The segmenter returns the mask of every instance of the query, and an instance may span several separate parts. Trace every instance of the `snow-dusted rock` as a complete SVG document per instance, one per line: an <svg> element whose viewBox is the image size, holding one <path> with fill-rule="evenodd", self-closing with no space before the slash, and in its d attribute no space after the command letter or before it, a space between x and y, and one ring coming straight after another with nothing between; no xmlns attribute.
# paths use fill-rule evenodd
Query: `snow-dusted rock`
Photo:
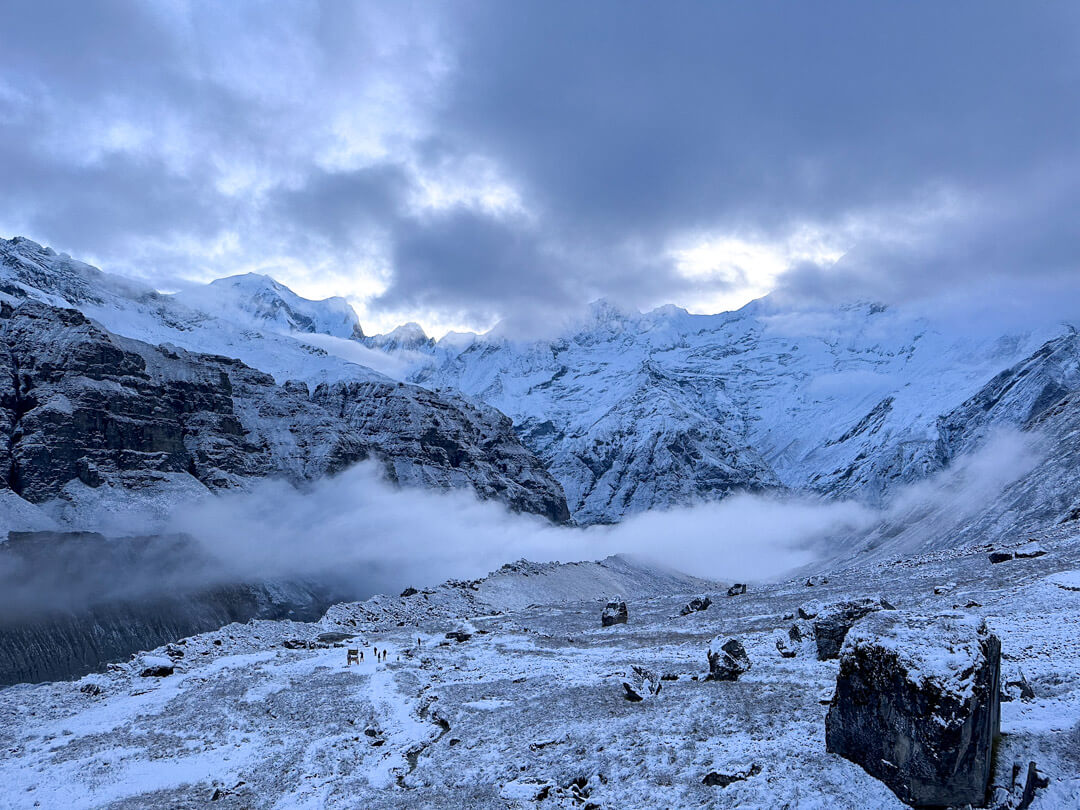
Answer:
<svg viewBox="0 0 1080 810"><path fill-rule="evenodd" d="M692 614L690 613L705 611L711 606L712 602L711 598L707 596L696 597L688 602L680 611L680 616L686 616Z"/></svg>
<svg viewBox="0 0 1080 810"><path fill-rule="evenodd" d="M822 609L814 619L813 630L819 660L835 659L839 654L843 643L849 631L856 622L873 612L883 610L892 609L888 603L880 599L861 599L832 604Z"/></svg>
<svg viewBox="0 0 1080 810"><path fill-rule="evenodd" d="M904 801L915 806L984 805L992 763L992 747L1000 725L999 683L1001 643L980 618L956 614L932 617L882 611L865 619L849 633L841 654L836 689L826 720L826 750L852 760L889 787Z"/></svg>
<svg viewBox="0 0 1080 810"><path fill-rule="evenodd" d="M702 779L702 784L713 787L726 787L736 782L743 781L756 775L761 772L761 766L755 763L744 767L724 772L711 771Z"/></svg>
<svg viewBox="0 0 1080 810"><path fill-rule="evenodd" d="M140 658L140 677L165 677L173 674L175 666L174 660L166 656L145 655Z"/></svg>
<svg viewBox="0 0 1080 810"><path fill-rule="evenodd" d="M1042 545L1035 541L1031 541L1016 549L1015 556L1018 559L1034 559L1046 555L1047 551Z"/></svg>
<svg viewBox="0 0 1080 810"><path fill-rule="evenodd" d="M662 690L662 678L654 670L633 664L630 677L622 683L625 693L625 698L632 702L639 702L655 696Z"/></svg>
<svg viewBox="0 0 1080 810"><path fill-rule="evenodd" d="M602 627L608 627L618 624L625 624L628 620L628 609L625 601L617 599L608 602L602 612L601 619Z"/></svg>
<svg viewBox="0 0 1080 810"><path fill-rule="evenodd" d="M707 680L724 681L734 681L751 668L751 663L744 646L740 640L733 638L721 636L717 636L710 644L707 654L709 669Z"/></svg>

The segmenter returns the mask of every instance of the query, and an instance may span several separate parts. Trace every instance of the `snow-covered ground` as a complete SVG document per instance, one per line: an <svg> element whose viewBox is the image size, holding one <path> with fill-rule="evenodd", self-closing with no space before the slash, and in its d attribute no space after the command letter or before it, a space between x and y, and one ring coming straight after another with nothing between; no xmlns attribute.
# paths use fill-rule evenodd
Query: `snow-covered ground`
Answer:
<svg viewBox="0 0 1080 810"><path fill-rule="evenodd" d="M460 583L335 609L315 626L276 621L234 625L180 642L175 675L142 678L143 658L77 682L13 687L0 692L0 808L188 808L214 804L226 808L640 808L677 807L902 808L890 791L855 765L824 750L824 718L838 668L835 661L817 661L810 641L792 658L781 658L774 643L801 604L882 595L902 610L936 613L959 610L986 618L1003 647L1002 681L1026 677L1036 697L1004 703L994 782L1009 785L1014 762L1034 760L1051 781L1036 797L1033 809L1080 807L1080 534L1060 529L1040 537L1046 555L991 565L982 546L817 573L813 580L752 584L745 595L731 596L715 585L709 610L679 616L696 582L671 578L660 595L661 577L613 572L591 564L563 567L509 566L487 582ZM705 682L706 648L718 633L742 639L753 665L737 682ZM671 677L657 696L631 704L621 685L637 664ZM621 585L629 605L629 623L601 629L598 589ZM356 634L354 639L311 649L282 646L334 631ZM515 580L536 604L522 608L504 601ZM747 777L724 787L702 784L709 772ZM347 647L363 649L364 663L346 666ZM463 643L444 638L457 629L473 634ZM375 648L390 651L384 663L374 657Z"/></svg>

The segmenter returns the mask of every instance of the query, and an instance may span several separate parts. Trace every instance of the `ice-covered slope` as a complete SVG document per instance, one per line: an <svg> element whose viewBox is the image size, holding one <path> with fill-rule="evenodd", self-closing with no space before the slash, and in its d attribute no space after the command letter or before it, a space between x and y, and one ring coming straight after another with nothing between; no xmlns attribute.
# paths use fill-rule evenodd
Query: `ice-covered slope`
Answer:
<svg viewBox="0 0 1080 810"><path fill-rule="evenodd" d="M624 313L600 301L587 321L558 339L524 343L489 335L441 342L412 376L426 386L459 388L510 415L527 446L537 452L564 486L573 515L584 521L609 521L656 506L722 496L732 489L782 487L878 500L895 485L917 480L945 465L955 450L952 434L967 428L940 422L1000 373L1072 329L1061 323L1033 323L1029 328L996 331L985 324L924 317L870 303L815 310L789 309L767 298L730 313L701 317L670 306L645 314ZM990 416L969 415L973 437L976 422L1024 425L1030 403L1004 398ZM1077 381L1067 374L1039 396L1059 395Z"/></svg>

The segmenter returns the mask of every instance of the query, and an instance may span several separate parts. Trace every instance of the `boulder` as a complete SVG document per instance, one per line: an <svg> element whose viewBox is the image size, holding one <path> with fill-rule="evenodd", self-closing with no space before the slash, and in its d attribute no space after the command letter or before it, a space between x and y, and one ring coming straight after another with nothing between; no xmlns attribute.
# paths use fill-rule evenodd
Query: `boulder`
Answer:
<svg viewBox="0 0 1080 810"><path fill-rule="evenodd" d="M608 627L622 623L627 623L628 619L628 610L625 601L618 600L608 601L602 613L602 627Z"/></svg>
<svg viewBox="0 0 1080 810"><path fill-rule="evenodd" d="M988 557L991 564L996 564L1011 560L1014 558L1013 552L1003 551L994 551L989 553Z"/></svg>
<svg viewBox="0 0 1080 810"><path fill-rule="evenodd" d="M761 772L761 766L755 763L746 768L735 770L731 773L722 773L714 771L710 772L703 778L702 783L707 786L713 786L726 787L731 784L738 781L743 781Z"/></svg>
<svg viewBox="0 0 1080 810"><path fill-rule="evenodd" d="M623 682L625 693L624 697L630 702L639 702L654 696L660 692L662 687L662 678L655 672L646 668L635 665L632 668L632 673L628 680Z"/></svg>
<svg viewBox="0 0 1080 810"><path fill-rule="evenodd" d="M747 584L737 583L728 588L727 595L730 597L747 593Z"/></svg>
<svg viewBox="0 0 1080 810"><path fill-rule="evenodd" d="M793 645L789 635L778 630L774 635L774 640L777 651L784 658L794 658L797 654L797 648Z"/></svg>
<svg viewBox="0 0 1080 810"><path fill-rule="evenodd" d="M332 631L319 634L316 639L319 642L325 644L336 644L346 641L355 637L355 633L336 632Z"/></svg>
<svg viewBox="0 0 1080 810"><path fill-rule="evenodd" d="M1009 702L1018 698L1026 703L1036 699L1034 690L1021 669L1017 666L1014 671L1002 678L1003 685L1001 698L1002 702Z"/></svg>
<svg viewBox="0 0 1080 810"><path fill-rule="evenodd" d="M717 636L711 643L707 655L709 666L709 674L705 680L726 681L735 681L751 667L751 662L742 643L737 639Z"/></svg>
<svg viewBox="0 0 1080 810"><path fill-rule="evenodd" d="M686 604L680 611L680 615L685 616L694 612L698 612L706 610L712 605L711 597L705 596L703 597L696 597Z"/></svg>
<svg viewBox="0 0 1080 810"><path fill-rule="evenodd" d="M979 618L958 613L929 617L892 612L879 612L862 620L848 635L841 652L836 688L826 719L826 749L850 760L884 783L903 801L918 808L968 804L983 806L991 773L992 746L1000 728L1000 642Z"/></svg>
<svg viewBox="0 0 1080 810"><path fill-rule="evenodd" d="M1017 549L1014 555L1016 559L1030 559L1045 556L1047 552L1045 548L1035 541L1031 541L1027 544Z"/></svg>
<svg viewBox="0 0 1080 810"><path fill-rule="evenodd" d="M863 599L836 603L822 609L813 622L813 627L819 661L837 658L845 638L852 626L859 620L873 612L893 609L890 605L881 599Z"/></svg>
<svg viewBox="0 0 1080 810"><path fill-rule="evenodd" d="M797 610L797 616L801 619L806 620L815 618L822 610L823 606L820 601L815 599L808 602L800 606Z"/></svg>
<svg viewBox="0 0 1080 810"><path fill-rule="evenodd" d="M165 656L144 656L141 662L142 668L140 672L140 677L165 677L173 674L175 666L173 660Z"/></svg>

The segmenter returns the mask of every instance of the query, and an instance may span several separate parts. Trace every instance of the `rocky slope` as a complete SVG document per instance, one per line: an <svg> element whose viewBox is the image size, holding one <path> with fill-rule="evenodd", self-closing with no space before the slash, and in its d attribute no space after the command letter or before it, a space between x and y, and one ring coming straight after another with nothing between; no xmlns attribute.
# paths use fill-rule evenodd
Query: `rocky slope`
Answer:
<svg viewBox="0 0 1080 810"><path fill-rule="evenodd" d="M172 493L172 500L200 491L233 488L252 478L274 476L298 483L329 475L368 457L380 461L397 483L427 486L470 486L483 497L499 497L515 510L535 512L561 522L568 517L560 489L535 458L521 446L505 417L457 399L444 399L416 386L377 380L324 384L312 392L302 380L276 384L271 376L233 359L143 343L111 334L75 310L57 308L29 298L15 306L0 303L0 379L7 382L0 399L0 482L23 500L46 505L54 515L75 526L103 505L86 491L142 493L151 501Z"/></svg>
<svg viewBox="0 0 1080 810"><path fill-rule="evenodd" d="M496 614L484 591L487 581L461 583L339 607L318 623L254 622L191 638L80 682L17 686L0 691L0 807L136 808L218 806L229 808L313 807L626 808L804 807L899 810L905 806L889 788L852 761L826 751L826 721L842 662L816 656L812 616L843 600L887 598L902 614L949 615L959 611L987 624L1002 645L1001 732L990 778L994 810L1021 807L1028 763L1036 762L1040 785L1022 806L1037 810L1077 806L1080 801L1080 635L1080 538L1064 527L1041 537L1046 555L992 565L984 548L959 549L820 572L809 588L804 579L750 586L745 594L729 597L723 588L705 589L713 605L683 616L681 609L702 584L669 582L670 591L626 588L653 578L646 570L624 576L629 621L605 629L599 620L612 574L601 564L541 568L525 565L495 575L507 593L543 577L535 605L510 605ZM718 635L738 638L750 665L733 681L706 681L708 647ZM963 681L963 655L949 655L938 638L919 635L903 643L925 661ZM624 683L636 683L639 670L656 674L662 689L639 701L628 700ZM142 677L150 664L165 660L174 674ZM361 665L346 665L347 647L365 652ZM925 666L910 677L926 681L936 673Z"/></svg>
<svg viewBox="0 0 1080 810"><path fill-rule="evenodd" d="M88 498L86 491L142 493L145 501L163 500L162 507L203 490L229 488L255 477L277 476L297 483L329 475L365 458L378 459L395 482L408 485L473 488L481 497L502 499L514 510L533 512L562 523L568 516L560 486L519 442L507 419L483 404L401 383L283 335L234 324L61 256L26 240L0 241L0 379L8 381L0 399L0 482L31 503L56 502L55 515L78 527L79 504L89 500L86 511L101 509L100 498ZM296 300L276 315L305 313L307 327L324 327L339 313L339 303ZM112 333L100 325L103 320L149 338L182 338L184 343L153 344ZM233 358L243 356L266 362L273 375ZM268 288L287 304L294 296L277 284ZM219 348L224 354L205 354L181 346ZM244 301L244 284L233 295Z"/></svg>

